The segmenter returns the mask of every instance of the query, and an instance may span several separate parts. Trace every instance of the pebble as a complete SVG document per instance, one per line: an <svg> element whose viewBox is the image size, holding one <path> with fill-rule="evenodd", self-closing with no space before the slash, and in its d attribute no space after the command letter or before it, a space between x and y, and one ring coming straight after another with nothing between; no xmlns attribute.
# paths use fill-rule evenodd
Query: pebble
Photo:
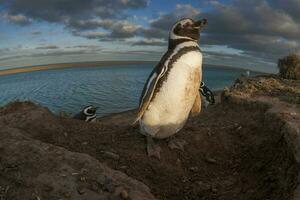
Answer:
<svg viewBox="0 0 300 200"><path fill-rule="evenodd" d="M68 133L66 132L63 133L66 138L68 137Z"/></svg>
<svg viewBox="0 0 300 200"><path fill-rule="evenodd" d="M211 189L211 190L213 193L217 193L218 191L216 187L212 186Z"/></svg>
<svg viewBox="0 0 300 200"><path fill-rule="evenodd" d="M102 151L103 155L107 157L115 160L119 160L120 158L121 157L117 154L112 152L106 151Z"/></svg>
<svg viewBox="0 0 300 200"><path fill-rule="evenodd" d="M85 193L85 191L83 187L78 187L77 190L77 192L81 195Z"/></svg>
<svg viewBox="0 0 300 200"><path fill-rule="evenodd" d="M190 167L189 170L193 172L198 172L199 170L199 168L197 167Z"/></svg>
<svg viewBox="0 0 300 200"><path fill-rule="evenodd" d="M217 162L215 159L211 158L206 158L206 162L210 163L211 164L216 164Z"/></svg>
<svg viewBox="0 0 300 200"><path fill-rule="evenodd" d="M87 145L89 143L87 142L82 142L82 145Z"/></svg>
<svg viewBox="0 0 300 200"><path fill-rule="evenodd" d="M98 190L98 186L96 182L92 182L91 187L92 190L97 192Z"/></svg>
<svg viewBox="0 0 300 200"><path fill-rule="evenodd" d="M120 194L120 197L123 199L128 199L129 198L129 194L128 194L127 190L123 189Z"/></svg>
<svg viewBox="0 0 300 200"><path fill-rule="evenodd" d="M68 198L71 197L71 193L70 192L66 192L65 191L64 196Z"/></svg>
<svg viewBox="0 0 300 200"><path fill-rule="evenodd" d="M205 183L201 181L198 181L197 183L199 187L200 190L203 191L207 191L211 189L211 186L210 185Z"/></svg>

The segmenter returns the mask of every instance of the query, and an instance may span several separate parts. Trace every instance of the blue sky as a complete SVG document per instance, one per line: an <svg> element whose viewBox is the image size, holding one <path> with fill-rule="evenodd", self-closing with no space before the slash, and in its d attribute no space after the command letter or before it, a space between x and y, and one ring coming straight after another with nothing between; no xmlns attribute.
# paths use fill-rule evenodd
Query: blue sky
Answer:
<svg viewBox="0 0 300 200"><path fill-rule="evenodd" d="M98 0L0 0L0 69L15 67L54 63L77 62L107 60L159 60L167 46L168 31L174 22L184 17L190 17L194 19L208 18L208 27L201 32L200 46L204 54L204 63L242 67L264 71L275 71L277 59L291 52L298 51L300 46L300 0L254 0L250 1L242 0L221 1L213 0L204 1L194 0Z"/></svg>

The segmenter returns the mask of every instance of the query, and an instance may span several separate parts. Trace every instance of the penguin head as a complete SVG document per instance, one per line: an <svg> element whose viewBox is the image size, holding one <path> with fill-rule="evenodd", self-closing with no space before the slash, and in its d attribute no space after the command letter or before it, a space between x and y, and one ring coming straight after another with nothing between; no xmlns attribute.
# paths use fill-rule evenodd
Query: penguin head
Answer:
<svg viewBox="0 0 300 200"><path fill-rule="evenodd" d="M195 21L189 18L183 18L174 24L170 32L170 36L168 37L172 40L181 39L190 39L198 41L200 37L200 32L202 29L207 23L207 19L203 19L201 20Z"/></svg>
<svg viewBox="0 0 300 200"><path fill-rule="evenodd" d="M83 114L87 116L91 116L96 114L96 112L97 108L90 105L90 106L85 107L83 110Z"/></svg>

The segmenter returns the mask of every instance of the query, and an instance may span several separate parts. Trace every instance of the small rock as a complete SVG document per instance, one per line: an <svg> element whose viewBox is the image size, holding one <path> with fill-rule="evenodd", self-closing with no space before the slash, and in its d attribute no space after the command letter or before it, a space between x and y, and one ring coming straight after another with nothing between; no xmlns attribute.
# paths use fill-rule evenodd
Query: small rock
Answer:
<svg viewBox="0 0 300 200"><path fill-rule="evenodd" d="M184 183L188 182L190 180L186 177L183 177L181 181Z"/></svg>
<svg viewBox="0 0 300 200"><path fill-rule="evenodd" d="M82 145L87 145L89 143L87 142L82 142Z"/></svg>
<svg viewBox="0 0 300 200"><path fill-rule="evenodd" d="M68 137L68 133L66 132L63 133L66 138Z"/></svg>
<svg viewBox="0 0 300 200"><path fill-rule="evenodd" d="M83 168L80 170L81 174L87 174L88 172L88 170L84 168Z"/></svg>
<svg viewBox="0 0 300 200"><path fill-rule="evenodd" d="M83 187L78 187L77 190L77 192L81 195L85 193L85 191Z"/></svg>
<svg viewBox="0 0 300 200"><path fill-rule="evenodd" d="M128 199L129 198L129 194L128 194L127 190L123 189L120 194L120 197L123 199Z"/></svg>
<svg viewBox="0 0 300 200"><path fill-rule="evenodd" d="M209 129L207 133L208 136L212 136L211 132L210 131Z"/></svg>
<svg viewBox="0 0 300 200"><path fill-rule="evenodd" d="M99 175L98 177L97 175L96 181L97 183L103 186L105 184L106 180L105 176Z"/></svg>
<svg viewBox="0 0 300 200"><path fill-rule="evenodd" d="M189 170L193 172L198 172L199 170L199 168L197 167L190 167Z"/></svg>
<svg viewBox="0 0 300 200"><path fill-rule="evenodd" d="M217 193L218 191L216 187L212 186L211 189L211 190L213 193Z"/></svg>
<svg viewBox="0 0 300 200"><path fill-rule="evenodd" d="M71 197L71 193L70 192L66 192L65 191L64 196L68 198Z"/></svg>
<svg viewBox="0 0 300 200"><path fill-rule="evenodd" d="M211 158L206 158L206 162L210 163L211 164L216 164L217 162L215 159Z"/></svg>
<svg viewBox="0 0 300 200"><path fill-rule="evenodd" d="M206 191L210 190L211 186L210 185L203 182L202 181L198 181L197 183L199 187L200 190L202 191Z"/></svg>
<svg viewBox="0 0 300 200"><path fill-rule="evenodd" d="M112 152L106 151L102 151L103 155L107 157L115 160L119 160L120 158L121 157L117 154Z"/></svg>
<svg viewBox="0 0 300 200"><path fill-rule="evenodd" d="M96 182L94 182L91 184L91 188L92 190L97 192L98 190L98 186Z"/></svg>

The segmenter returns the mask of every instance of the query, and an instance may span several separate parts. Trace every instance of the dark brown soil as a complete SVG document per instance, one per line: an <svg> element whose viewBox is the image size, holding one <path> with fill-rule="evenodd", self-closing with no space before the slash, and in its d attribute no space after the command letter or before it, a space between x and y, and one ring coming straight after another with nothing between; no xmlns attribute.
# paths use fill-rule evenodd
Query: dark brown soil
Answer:
<svg viewBox="0 0 300 200"><path fill-rule="evenodd" d="M147 157L145 147L145 138L139 134L138 128L130 125L135 116L134 110L100 119L96 124L90 124L66 118L58 118L41 108L29 103L14 103L0 110L0 115L6 116L6 125L19 128L30 134L29 136L41 141L63 147L71 151L85 153L90 155L114 169L119 170L149 186L152 192L158 199L179 200L189 199L204 200L285 200L290 199L296 186L299 167L280 132L280 124L272 130L266 126L264 118L265 108L255 108L228 103L224 103L204 109L200 116L189 120L183 130L178 133L177 137L186 140L185 152L170 150L164 140L158 142L162 149L161 161Z"/></svg>

